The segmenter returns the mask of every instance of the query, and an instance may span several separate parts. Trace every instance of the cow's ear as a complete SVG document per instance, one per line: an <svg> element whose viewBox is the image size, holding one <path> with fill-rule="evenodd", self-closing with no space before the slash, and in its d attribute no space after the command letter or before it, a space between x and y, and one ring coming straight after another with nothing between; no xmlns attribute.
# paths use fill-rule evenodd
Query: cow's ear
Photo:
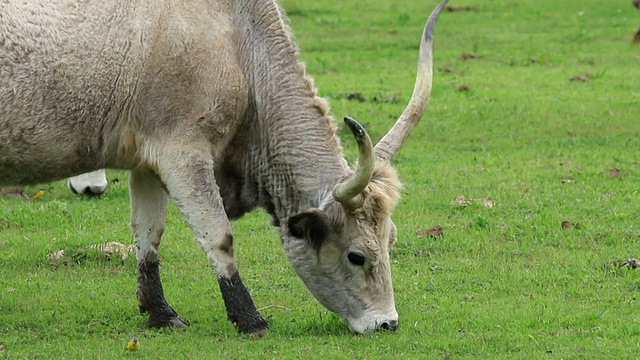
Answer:
<svg viewBox="0 0 640 360"><path fill-rule="evenodd" d="M329 219L326 213L319 209L312 209L289 218L288 223L289 232L295 237L306 240L311 244L314 249L319 250L327 238L329 233Z"/></svg>

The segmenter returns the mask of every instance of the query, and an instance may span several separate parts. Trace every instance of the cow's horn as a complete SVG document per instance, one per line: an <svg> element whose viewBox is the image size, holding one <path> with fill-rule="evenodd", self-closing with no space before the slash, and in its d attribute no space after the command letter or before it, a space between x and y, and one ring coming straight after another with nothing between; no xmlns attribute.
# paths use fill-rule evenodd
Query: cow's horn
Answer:
<svg viewBox="0 0 640 360"><path fill-rule="evenodd" d="M336 185L333 189L333 195L336 200L349 208L358 208L361 204L361 198L359 195L371 180L373 173L375 161L373 154L373 146L370 138L363 126L354 119L345 116L344 121L353 133L358 145L359 151L359 158L355 174L343 182Z"/></svg>
<svg viewBox="0 0 640 360"><path fill-rule="evenodd" d="M377 158L385 162L391 162L396 152L402 145L422 116L427 106L432 88L433 66L433 56L432 47L434 26L438 16L444 7L448 0L443 0L431 14L428 19L423 32L420 49L416 81L414 87L413 93L406 108L389 132L375 145L375 153Z"/></svg>

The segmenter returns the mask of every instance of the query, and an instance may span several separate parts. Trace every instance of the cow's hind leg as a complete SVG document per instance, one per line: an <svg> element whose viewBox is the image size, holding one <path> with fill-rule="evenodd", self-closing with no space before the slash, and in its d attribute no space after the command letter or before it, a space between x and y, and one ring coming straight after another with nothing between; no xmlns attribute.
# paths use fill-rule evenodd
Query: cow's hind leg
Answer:
<svg viewBox="0 0 640 360"><path fill-rule="evenodd" d="M167 326L186 327L185 323L165 300L159 273L159 266L158 249L165 224L167 208L167 196L160 181L151 173L140 170L132 170L130 174L131 224L134 235L137 252L138 276L137 295L141 312L147 312L149 316L146 326L153 327L163 327Z"/></svg>
<svg viewBox="0 0 640 360"><path fill-rule="evenodd" d="M194 145L188 153L177 147L159 157L160 166L159 173L170 195L194 233L196 240L211 262L215 270L229 320L236 324L238 331L243 333L260 334L268 329L268 325L256 309L252 299L239 275L233 253L233 238L230 226L214 176L214 166L208 144L197 153ZM164 150L168 151L170 147L165 145Z"/></svg>

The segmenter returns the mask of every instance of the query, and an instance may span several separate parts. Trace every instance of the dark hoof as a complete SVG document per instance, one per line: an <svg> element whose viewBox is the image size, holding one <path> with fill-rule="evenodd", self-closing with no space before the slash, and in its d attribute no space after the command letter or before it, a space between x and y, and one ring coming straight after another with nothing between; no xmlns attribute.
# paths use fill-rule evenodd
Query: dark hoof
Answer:
<svg viewBox="0 0 640 360"><path fill-rule="evenodd" d="M147 322L147 327L152 328L170 327L181 328L187 328L188 324L179 317L177 316L166 317L160 316L156 316L150 315Z"/></svg>
<svg viewBox="0 0 640 360"><path fill-rule="evenodd" d="M258 314L253 317L245 319L239 319L239 321L235 322L237 329L239 333L248 334L253 338L262 337L269 330L269 326L264 318Z"/></svg>
<svg viewBox="0 0 640 360"><path fill-rule="evenodd" d="M189 325L179 317L174 317L170 319L170 326L181 329L183 328L187 328Z"/></svg>

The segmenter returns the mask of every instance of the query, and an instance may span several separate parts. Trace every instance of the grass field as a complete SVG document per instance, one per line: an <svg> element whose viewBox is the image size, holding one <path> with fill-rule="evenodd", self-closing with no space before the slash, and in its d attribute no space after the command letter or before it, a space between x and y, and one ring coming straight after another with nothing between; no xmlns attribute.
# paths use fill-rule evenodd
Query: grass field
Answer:
<svg viewBox="0 0 640 360"><path fill-rule="evenodd" d="M135 257L122 261L93 254L63 264L51 262L46 256L62 248L73 254L88 246L113 241L130 244L127 173L110 171L109 180L118 179L101 198L83 198L72 195L61 181L43 185L51 189L39 201L0 199L0 359L116 359L120 358L209 359L548 359L631 359L640 357L640 272L620 265L640 252L640 48L629 43L640 22L640 13L627 1L500 0L481 2L452 1L450 5L475 7L471 11L443 12L436 27L434 88L428 111L394 162L405 185L404 196L393 217L400 235L392 254L392 267L400 329L357 337L349 333L345 324L315 301L286 263L277 233L261 210L235 222L236 256L246 284L273 331L259 341L238 335L226 316L213 271L172 206L161 250L161 271L167 299L191 327L185 330L147 330L137 309ZM284 1L305 62L322 94L330 100L337 119L347 114L360 120L377 142L403 109L412 89L419 38L423 23L437 1ZM356 146L347 130L340 133L350 159L355 160ZM125 353L126 341L135 334L143 346L138 353ZM442 235L430 237L425 230L441 225ZM461 195L469 202L453 201Z"/></svg>

